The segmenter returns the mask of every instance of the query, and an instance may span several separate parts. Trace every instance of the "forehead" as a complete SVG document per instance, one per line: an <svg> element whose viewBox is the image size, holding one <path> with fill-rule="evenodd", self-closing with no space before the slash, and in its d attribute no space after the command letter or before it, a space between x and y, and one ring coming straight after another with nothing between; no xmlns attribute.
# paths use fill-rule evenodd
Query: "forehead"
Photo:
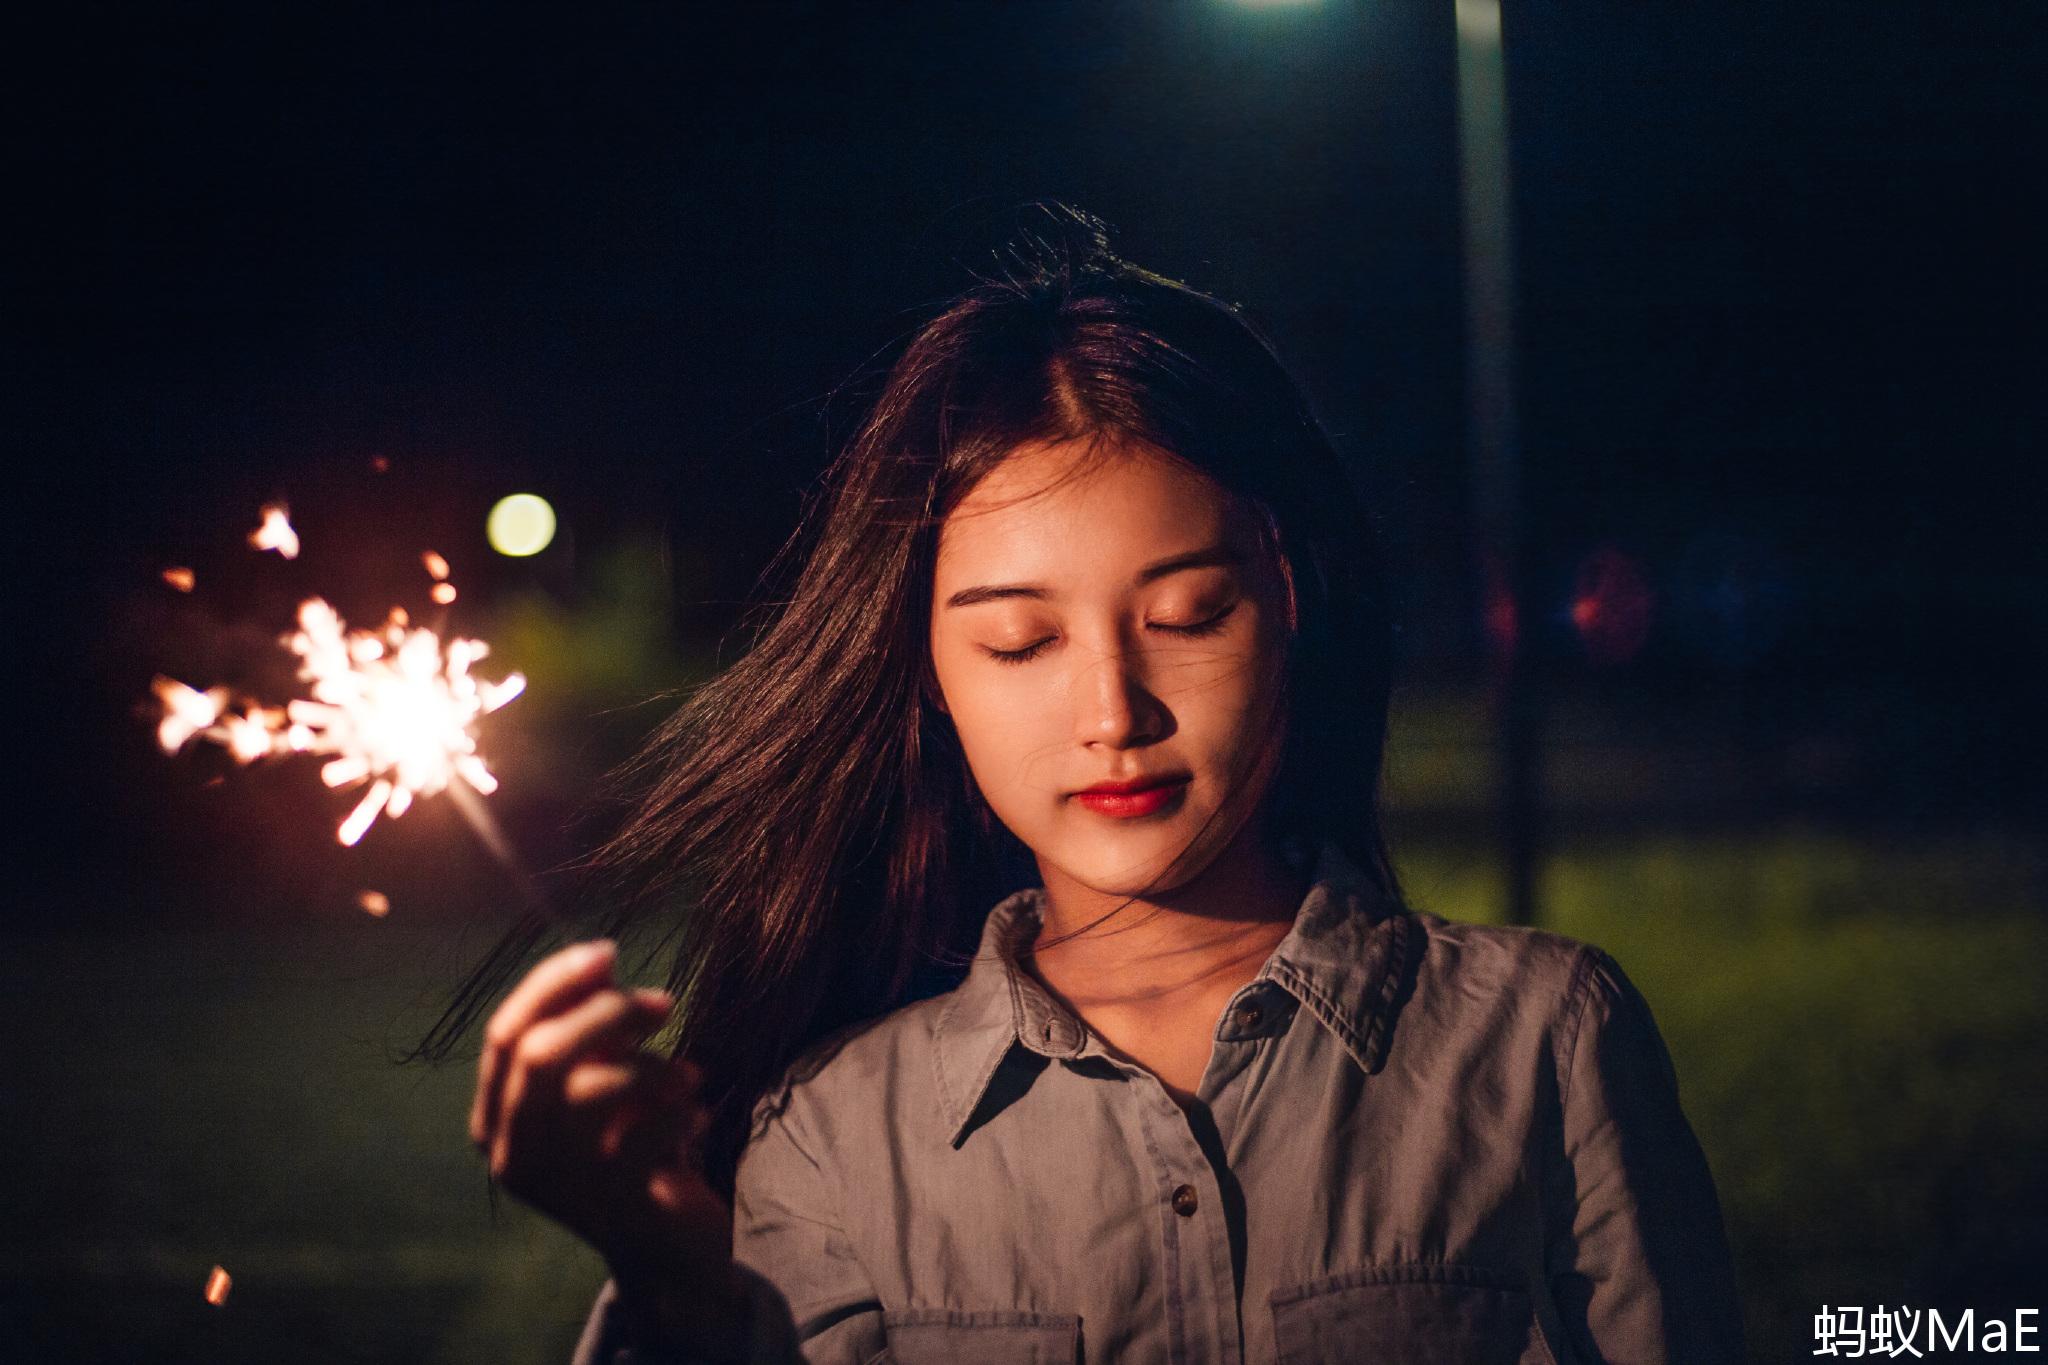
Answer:
<svg viewBox="0 0 2048 1365"><path fill-rule="evenodd" d="M1135 568L1169 554L1231 541L1237 521L1232 501L1220 486L1183 461L1148 447L1130 444L1091 452L1084 441L1020 447L980 481L946 519L940 532L936 573L941 583L991 572L1045 579L1099 576L1127 577Z"/></svg>

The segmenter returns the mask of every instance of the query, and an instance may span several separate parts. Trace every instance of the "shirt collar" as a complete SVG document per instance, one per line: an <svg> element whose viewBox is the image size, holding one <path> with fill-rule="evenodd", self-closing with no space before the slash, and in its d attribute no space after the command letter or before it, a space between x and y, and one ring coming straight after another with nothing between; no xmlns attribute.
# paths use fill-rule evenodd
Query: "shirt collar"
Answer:
<svg viewBox="0 0 2048 1365"><path fill-rule="evenodd" d="M1383 1066L1408 960L1422 940L1413 920L1385 897L1333 842L1322 843L1308 891L1290 929L1253 979L1279 984L1336 1037L1361 1070L1371 1074ZM937 1021L935 1061L939 1094L951 1142L957 1147L996 1072L1014 1047L1020 1046L1045 1058L1077 1058L1091 1040L1086 1025L1017 964L1018 949L1036 930L1042 910L1043 887L1029 887L1010 895L990 910L970 973L948 996Z"/></svg>

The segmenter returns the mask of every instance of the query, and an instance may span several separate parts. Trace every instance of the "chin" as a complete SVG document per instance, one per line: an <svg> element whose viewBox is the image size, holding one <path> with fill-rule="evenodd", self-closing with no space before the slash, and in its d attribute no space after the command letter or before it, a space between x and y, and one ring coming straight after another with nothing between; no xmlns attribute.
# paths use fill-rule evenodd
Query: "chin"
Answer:
<svg viewBox="0 0 2048 1365"><path fill-rule="evenodd" d="M1104 895L1129 896L1164 893L1191 881L1209 859L1200 847L1194 850L1192 862L1174 866L1188 846L1191 832L1200 822L1177 820L1167 824L1094 832L1069 844L1066 856L1054 859L1070 876Z"/></svg>

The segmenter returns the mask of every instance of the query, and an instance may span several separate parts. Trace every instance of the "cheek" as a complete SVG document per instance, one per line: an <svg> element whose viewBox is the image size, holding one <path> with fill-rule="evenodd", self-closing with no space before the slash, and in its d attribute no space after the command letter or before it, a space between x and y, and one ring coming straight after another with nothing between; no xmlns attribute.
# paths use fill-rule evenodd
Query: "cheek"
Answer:
<svg viewBox="0 0 2048 1365"><path fill-rule="evenodd" d="M1041 732L1052 711L1042 672L1025 668L1009 669L980 660L965 660L940 654L934 667L955 732L978 779L986 784L1006 781L1025 754L1045 748L1045 737Z"/></svg>
<svg viewBox="0 0 2048 1365"><path fill-rule="evenodd" d="M1233 766L1246 752L1265 745L1270 727L1278 723L1275 713L1280 703L1281 661L1262 653L1247 651L1199 670L1190 670L1190 684L1170 701L1183 732L1220 766Z"/></svg>

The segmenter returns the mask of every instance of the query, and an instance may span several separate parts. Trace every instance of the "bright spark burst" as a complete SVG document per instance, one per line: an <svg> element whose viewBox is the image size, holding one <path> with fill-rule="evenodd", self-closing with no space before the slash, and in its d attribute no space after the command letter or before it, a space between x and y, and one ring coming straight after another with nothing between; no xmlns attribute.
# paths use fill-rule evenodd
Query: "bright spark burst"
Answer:
<svg viewBox="0 0 2048 1365"><path fill-rule="evenodd" d="M220 744L244 765L266 756L302 753L330 755L320 772L323 782L334 789L367 783L367 789L336 832L342 845L355 845L380 813L399 818L418 796L435 795L457 780L486 795L498 784L476 749L476 721L518 696L526 682L517 672L495 682L475 678L469 668L489 652L484 642L457 637L443 642L433 630L411 627L404 613L395 609L380 630L350 630L332 606L316 596L300 604L297 631L280 639L302 661L297 676L309 685L310 697L289 700L281 707L230 698L222 687L201 691L165 677L153 684L163 708L157 739L168 754L197 738Z"/></svg>

